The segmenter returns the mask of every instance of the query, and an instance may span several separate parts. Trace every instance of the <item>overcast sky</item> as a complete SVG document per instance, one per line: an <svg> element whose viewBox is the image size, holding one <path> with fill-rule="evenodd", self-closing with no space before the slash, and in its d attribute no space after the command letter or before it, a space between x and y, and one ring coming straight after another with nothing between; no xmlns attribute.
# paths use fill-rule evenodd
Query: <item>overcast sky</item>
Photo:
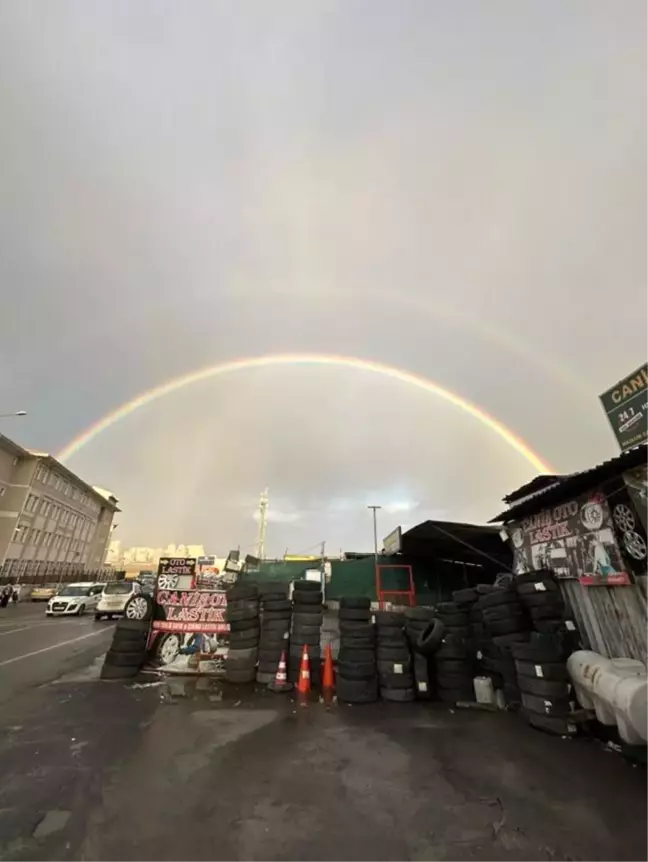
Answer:
<svg viewBox="0 0 648 862"><path fill-rule="evenodd" d="M597 396L646 359L646 8L643 0L413 0L137 1L0 0L0 411L29 410L26 419L2 420L0 430L25 444L56 453L105 414L169 378L240 357L293 352L357 356L421 375L475 403L526 440L533 450L559 471L574 471L618 452ZM253 549L257 495L270 487L269 552L302 551L326 539L329 549L366 549L373 543L369 503L383 504L378 534L431 517L483 521L499 512L501 496L535 475L533 466L475 418L425 391L356 368L273 366L214 378L160 399L108 429L68 462L86 480L112 489L124 507L117 533L125 544L202 543L218 555L236 544Z"/></svg>

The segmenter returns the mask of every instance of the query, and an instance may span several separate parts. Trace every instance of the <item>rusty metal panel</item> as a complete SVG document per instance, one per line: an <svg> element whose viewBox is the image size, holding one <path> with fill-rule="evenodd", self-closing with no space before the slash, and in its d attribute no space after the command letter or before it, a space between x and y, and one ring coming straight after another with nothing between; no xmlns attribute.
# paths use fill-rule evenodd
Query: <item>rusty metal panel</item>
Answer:
<svg viewBox="0 0 648 862"><path fill-rule="evenodd" d="M647 662L646 604L646 593L637 585L618 587L583 587L577 579L560 580L560 588L583 638L586 642L586 646L608 657L630 657Z"/></svg>

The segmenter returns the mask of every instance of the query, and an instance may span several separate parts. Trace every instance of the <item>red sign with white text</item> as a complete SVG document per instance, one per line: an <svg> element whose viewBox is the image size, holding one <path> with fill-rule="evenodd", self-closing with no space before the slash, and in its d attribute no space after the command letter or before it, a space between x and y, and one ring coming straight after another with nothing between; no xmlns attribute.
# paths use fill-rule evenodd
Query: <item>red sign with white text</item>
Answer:
<svg viewBox="0 0 648 862"><path fill-rule="evenodd" d="M229 625L224 618L227 605L227 597L225 591L177 590L157 590L156 603L162 611L164 619L155 619L152 625L153 631L166 631L212 633L216 634L229 632Z"/></svg>

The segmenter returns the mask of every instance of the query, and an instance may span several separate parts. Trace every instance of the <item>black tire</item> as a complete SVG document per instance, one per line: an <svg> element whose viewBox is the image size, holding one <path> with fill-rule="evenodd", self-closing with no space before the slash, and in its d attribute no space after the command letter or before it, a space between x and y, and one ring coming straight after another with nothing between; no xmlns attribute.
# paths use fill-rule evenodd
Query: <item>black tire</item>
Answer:
<svg viewBox="0 0 648 862"><path fill-rule="evenodd" d="M435 609L428 607L409 607L405 609L404 614L403 614L406 620L406 625L410 625L412 621L423 623L430 623L435 617Z"/></svg>
<svg viewBox="0 0 648 862"><path fill-rule="evenodd" d="M549 605L559 605L564 606L564 601L560 592L556 592L538 593L526 596L521 596L521 600L525 607L531 610Z"/></svg>
<svg viewBox="0 0 648 862"><path fill-rule="evenodd" d="M471 604L478 600L479 595L476 589L469 588L458 590L453 592L452 595L453 600L456 604L461 605Z"/></svg>
<svg viewBox="0 0 648 862"><path fill-rule="evenodd" d="M385 688L381 689L380 696L382 700L392 702L410 702L415 700L415 691L412 685L410 688L394 688L396 689Z"/></svg>
<svg viewBox="0 0 648 862"><path fill-rule="evenodd" d="M435 655L435 660L446 659L465 659L471 654L465 642L451 642L442 642Z"/></svg>
<svg viewBox="0 0 648 862"><path fill-rule="evenodd" d="M100 621L103 619L104 615L104 614L99 613L95 613L95 621Z"/></svg>
<svg viewBox="0 0 648 862"><path fill-rule="evenodd" d="M293 625L291 634L296 637L315 637L319 638L321 633L321 627L316 625L317 626L303 626L305 625L297 626Z"/></svg>
<svg viewBox="0 0 648 862"><path fill-rule="evenodd" d="M259 663L264 662L274 662L275 664L278 662L285 647L280 645L273 647L269 647L260 645L258 649L258 657Z"/></svg>
<svg viewBox="0 0 648 862"><path fill-rule="evenodd" d="M339 625L340 634L343 639L345 636L375 638L375 629L372 623L368 622L355 622L341 621Z"/></svg>
<svg viewBox="0 0 648 862"><path fill-rule="evenodd" d="M376 625L380 628L388 628L393 627L398 628L402 628L405 620L404 616L400 613L392 611L377 611L374 616Z"/></svg>
<svg viewBox="0 0 648 862"><path fill-rule="evenodd" d="M384 630L384 629L377 632L376 642L379 647L408 647L408 641L405 632L400 630ZM393 634L385 634L386 631L393 632Z"/></svg>
<svg viewBox="0 0 648 862"><path fill-rule="evenodd" d="M563 717L542 715L523 709L521 713L528 723L535 728L555 735L566 736L572 736L577 734L578 728L576 724L567 717Z"/></svg>
<svg viewBox="0 0 648 862"><path fill-rule="evenodd" d="M508 619L523 614L523 608L521 604L516 604L510 603L483 610L481 614L481 621L486 624Z"/></svg>
<svg viewBox="0 0 648 862"><path fill-rule="evenodd" d="M230 648L239 649L243 649L252 648L259 643L259 631L258 630L249 630L241 632L230 632L229 637L229 644Z"/></svg>
<svg viewBox="0 0 648 862"><path fill-rule="evenodd" d="M356 621L369 623L370 621L371 615L369 610L364 608L344 607L340 607L338 614L339 621Z"/></svg>
<svg viewBox="0 0 648 862"><path fill-rule="evenodd" d="M478 607L483 610L487 608L492 608L500 605L513 603L514 604L519 604L519 598L515 589L497 589L490 593L481 596L478 602Z"/></svg>
<svg viewBox="0 0 648 862"><path fill-rule="evenodd" d="M556 699L568 698L570 689L569 683L562 681L538 679L537 677L529 677L518 675L518 686L522 692L551 700Z"/></svg>
<svg viewBox="0 0 648 862"><path fill-rule="evenodd" d="M117 624L115 628L115 633L128 632L145 632L148 634L151 628L151 621L142 621L122 618Z"/></svg>
<svg viewBox="0 0 648 862"><path fill-rule="evenodd" d="M469 661L456 659L438 659L434 662L438 673L447 674L454 674L454 673L465 676L469 674L472 679L472 665ZM499 670L499 668L495 668L494 669Z"/></svg>
<svg viewBox="0 0 648 862"><path fill-rule="evenodd" d="M114 635L110 649L113 653L127 653L139 651L146 653L146 649L148 640L148 633L136 633L135 636L126 637Z"/></svg>
<svg viewBox="0 0 648 862"><path fill-rule="evenodd" d="M575 623L571 621L574 626L574 630L569 630L567 626L568 619L545 619L533 620L533 627L538 633L547 634L561 634L567 637L571 637L578 641L575 630ZM579 648L575 643L571 651Z"/></svg>
<svg viewBox="0 0 648 862"><path fill-rule="evenodd" d="M375 703L378 699L378 683L377 676L369 680L348 680L343 677L338 676L337 683L337 698L339 702L355 704Z"/></svg>
<svg viewBox="0 0 648 862"><path fill-rule="evenodd" d="M556 698L551 699L544 697L535 696L521 691L521 701L525 709L540 715L565 716L571 712L571 705L568 697Z"/></svg>
<svg viewBox="0 0 648 862"><path fill-rule="evenodd" d="M369 680L374 678L376 674L376 662L365 662L359 663L343 661L343 662L338 661L337 674L347 680Z"/></svg>
<svg viewBox="0 0 648 862"><path fill-rule="evenodd" d="M263 606L264 614L270 612L288 612L292 613L292 604L289 599L280 598L282 599L265 600Z"/></svg>
<svg viewBox="0 0 648 862"><path fill-rule="evenodd" d="M519 614L506 619L494 621L486 624L487 629L491 635L498 636L527 631L529 630L529 625L527 619L523 614Z"/></svg>
<svg viewBox="0 0 648 862"><path fill-rule="evenodd" d="M514 582L516 587L523 584L527 584L545 580L555 580L555 575L551 570L545 569L541 569L517 575L516 574Z"/></svg>
<svg viewBox="0 0 648 862"><path fill-rule="evenodd" d="M558 620L559 621L563 619L565 611L565 607L563 603L548 603L541 606L531 608L530 611L531 616L534 621L546 619Z"/></svg>
<svg viewBox="0 0 648 862"><path fill-rule="evenodd" d="M145 664L146 653L143 649L132 652L123 652L110 649L105 657L104 666L107 665L117 667L133 667L139 670Z"/></svg>
<svg viewBox="0 0 648 862"><path fill-rule="evenodd" d="M464 627L468 626L470 622L468 613L464 613L446 614L438 613L438 617L447 628L458 627Z"/></svg>
<svg viewBox="0 0 648 862"><path fill-rule="evenodd" d="M508 634L497 635L492 637L493 644L499 648L505 650L511 648L513 644L522 643L527 643L529 640L529 631L523 631L521 632L515 632Z"/></svg>
<svg viewBox="0 0 648 862"><path fill-rule="evenodd" d="M563 661L565 657L565 651L562 642L558 641L557 636L549 635L545 635L541 637L553 638L556 637L556 643L547 642L541 643L532 641L525 643L517 643L511 645L511 653L516 660L535 663L539 664L559 662Z"/></svg>
<svg viewBox="0 0 648 862"><path fill-rule="evenodd" d="M446 626L446 634L454 637L458 639L469 640L472 634L472 630L470 626Z"/></svg>
<svg viewBox="0 0 648 862"><path fill-rule="evenodd" d="M228 604L238 600L250 600L258 597L259 591L258 587L255 585L235 585L226 591L227 600Z"/></svg>
<svg viewBox="0 0 648 862"><path fill-rule="evenodd" d="M321 585L318 581L299 580L293 581L294 594L297 593L317 592L321 594Z"/></svg>
<svg viewBox="0 0 648 862"><path fill-rule="evenodd" d="M379 688L381 692L386 689L394 690L395 689L412 688L414 682L413 675L410 671L406 673L396 674L379 674Z"/></svg>
<svg viewBox="0 0 648 862"><path fill-rule="evenodd" d="M416 641L415 648L416 652L424 656L432 656L438 651L440 647L445 634L445 626L438 620L433 620L419 635Z"/></svg>
<svg viewBox="0 0 648 862"><path fill-rule="evenodd" d="M361 609L370 610L371 601L370 598L361 596L353 597L341 597L340 602L340 609L347 608Z"/></svg>
<svg viewBox="0 0 648 862"><path fill-rule="evenodd" d="M399 661L377 660L376 667L379 674L385 674L389 675L394 674L409 674L412 666L411 658L405 659L407 660Z"/></svg>
<svg viewBox="0 0 648 862"><path fill-rule="evenodd" d="M533 597L559 593L559 586L556 580L550 579L542 579L538 581L517 583L516 588L523 601Z"/></svg>
<svg viewBox="0 0 648 862"><path fill-rule="evenodd" d="M290 662L296 662L298 666L302 657L304 645L295 644L291 643L288 655ZM311 672L313 668L313 663L318 663L321 658L321 651L320 647L308 645L308 654L311 666Z"/></svg>
<svg viewBox="0 0 648 862"><path fill-rule="evenodd" d="M126 679L135 677L139 672L140 668L133 666L124 666L108 665L104 663L100 673L100 678L105 680L110 679Z"/></svg>
<svg viewBox="0 0 648 862"><path fill-rule="evenodd" d="M243 607L231 609L229 605L225 613L225 619L231 624L237 622L252 620L257 620L259 616L259 612L258 605L252 602L247 603L247 607Z"/></svg>
<svg viewBox="0 0 648 862"><path fill-rule="evenodd" d="M478 596L487 595L493 592L497 589L493 584L479 584L474 588L478 594Z"/></svg>
<svg viewBox="0 0 648 862"><path fill-rule="evenodd" d="M264 611L262 617L262 623L269 621L284 620L288 622L292 619L292 613L289 609L288 611Z"/></svg>
<svg viewBox="0 0 648 862"><path fill-rule="evenodd" d="M321 606L323 597L321 592L302 592L302 593L293 593L293 604L295 608L304 607Z"/></svg>
<svg viewBox="0 0 648 862"><path fill-rule="evenodd" d="M260 628L258 616L253 618L248 618L240 620L229 620L230 631L233 632L254 631L258 632Z"/></svg>
<svg viewBox="0 0 648 862"><path fill-rule="evenodd" d="M272 580L274 581L267 581L258 585L258 593L264 603L268 599L272 600L276 598L282 599L286 599L289 593L290 583L285 581Z"/></svg>
<svg viewBox="0 0 648 862"><path fill-rule="evenodd" d="M515 660L515 664L516 672L520 675L533 678L539 678L560 681L569 681L569 676L565 662L540 663L524 662Z"/></svg>
<svg viewBox="0 0 648 862"><path fill-rule="evenodd" d="M139 593L129 597L123 611L123 615L125 619L139 622L151 622L154 616L155 604L150 596Z"/></svg>
<svg viewBox="0 0 648 862"><path fill-rule="evenodd" d="M310 647L319 647L321 639L319 631L315 634L305 635L305 634L294 632L290 635L291 644L302 647L306 645Z"/></svg>
<svg viewBox="0 0 648 862"><path fill-rule="evenodd" d="M290 629L290 620L286 619L267 619L263 621L263 630L268 633L284 633ZM294 619L293 624L294 626Z"/></svg>
<svg viewBox="0 0 648 862"><path fill-rule="evenodd" d="M349 650L371 650L375 655L375 640L368 638L353 638L349 636L346 636L340 640L340 647Z"/></svg>
<svg viewBox="0 0 648 862"><path fill-rule="evenodd" d="M469 673L437 673L436 681L439 688L450 689L473 689L473 675Z"/></svg>
<svg viewBox="0 0 648 862"><path fill-rule="evenodd" d="M376 654L374 650L368 649L351 649L344 645L340 649L338 657L338 663L362 664L371 662L375 663L376 659Z"/></svg>
<svg viewBox="0 0 648 862"><path fill-rule="evenodd" d="M276 677L276 673L268 671L263 671L257 668L256 679L256 683L264 685L268 685L274 681Z"/></svg>
<svg viewBox="0 0 648 862"><path fill-rule="evenodd" d="M256 612L258 612L260 605L258 598L251 599L237 599L228 601L226 608L226 612L232 611L247 610L251 608Z"/></svg>
<svg viewBox="0 0 648 862"><path fill-rule="evenodd" d="M256 681L256 667L250 667L249 669L241 670L226 670L225 678L227 682L235 684L244 684L251 683Z"/></svg>
<svg viewBox="0 0 648 862"><path fill-rule="evenodd" d="M450 614L462 613L465 611L455 602L440 602L436 606L437 615Z"/></svg>
<svg viewBox="0 0 648 862"><path fill-rule="evenodd" d="M323 611L315 609L311 607L304 609L295 607L292 617L295 624L314 625L321 625L323 618Z"/></svg>
<svg viewBox="0 0 648 862"><path fill-rule="evenodd" d="M382 646L378 645L376 649L376 658L380 661L390 661L402 663L410 659L410 652L408 646L401 647L391 646Z"/></svg>

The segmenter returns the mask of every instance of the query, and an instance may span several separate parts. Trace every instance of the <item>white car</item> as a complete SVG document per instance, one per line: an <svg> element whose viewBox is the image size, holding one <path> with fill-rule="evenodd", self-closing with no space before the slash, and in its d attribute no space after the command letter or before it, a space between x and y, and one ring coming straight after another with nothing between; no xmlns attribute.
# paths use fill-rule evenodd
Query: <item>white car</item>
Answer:
<svg viewBox="0 0 648 862"><path fill-rule="evenodd" d="M105 617L110 618L113 616L122 615L125 607L131 597L140 593L141 589L140 585L135 581L120 580L107 583L103 586L103 590L95 610L95 619L99 620Z"/></svg>
<svg viewBox="0 0 648 862"><path fill-rule="evenodd" d="M87 582L68 584L60 588L55 596L49 599L46 610L46 616L73 615L80 615L88 611L94 611L99 602L104 585Z"/></svg>

